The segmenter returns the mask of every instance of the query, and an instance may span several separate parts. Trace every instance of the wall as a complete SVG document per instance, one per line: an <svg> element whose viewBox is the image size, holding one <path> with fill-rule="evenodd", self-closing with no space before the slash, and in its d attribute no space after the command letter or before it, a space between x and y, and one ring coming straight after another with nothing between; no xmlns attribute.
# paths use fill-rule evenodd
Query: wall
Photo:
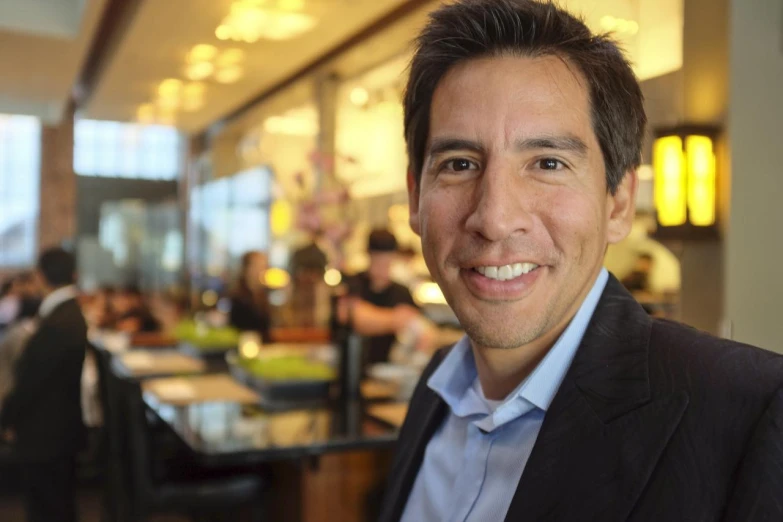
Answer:
<svg viewBox="0 0 783 522"><path fill-rule="evenodd" d="M75 239L76 229L76 175L73 169L73 109L69 108L59 125L43 125L41 133L41 168L40 191L39 238L38 245L39 250L58 245Z"/></svg>
<svg viewBox="0 0 783 522"><path fill-rule="evenodd" d="M169 199L176 199L178 195L176 181L163 181L77 176L76 181L76 199L78 206L76 210L77 220L77 230L79 235L97 236L99 231L100 214L101 206L106 202L127 199L138 199L149 202L154 202Z"/></svg>
<svg viewBox="0 0 783 522"><path fill-rule="evenodd" d="M725 247L726 319L731 322L733 338L783 353L783 322L781 318L781 299L783 295L783 278L780 271L780 261L783 257L783 234L779 229L783 221L783 172L780 165L780 152L783 148L783 104L781 100L783 88L783 4L780 0L731 0L730 89L729 135L732 175L731 192L731 213Z"/></svg>

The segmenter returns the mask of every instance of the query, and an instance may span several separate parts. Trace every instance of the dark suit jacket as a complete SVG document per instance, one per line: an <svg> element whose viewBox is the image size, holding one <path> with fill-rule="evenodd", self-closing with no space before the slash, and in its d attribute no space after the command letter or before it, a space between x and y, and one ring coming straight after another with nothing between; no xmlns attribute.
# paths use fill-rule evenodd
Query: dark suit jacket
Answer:
<svg viewBox="0 0 783 522"><path fill-rule="evenodd" d="M545 417L544 422L509 509L506 521L686 522L717 521L738 522L783 520L783 357L731 341L718 339L677 323L651 319L613 276L609 281L572 364ZM389 522L400 519L429 441L447 413L447 406L425 383L443 358L442 351L431 361L417 387L399 441L380 521Z"/></svg>
<svg viewBox="0 0 783 522"><path fill-rule="evenodd" d="M58 306L47 316L40 321L38 328L29 340L15 367L15 387L6 399L0 412L0 426L14 430L16 434L15 452L21 460L42 461L74 455L81 449L85 436L80 402L81 390L81 376L87 343L87 326L76 300L68 300Z"/></svg>

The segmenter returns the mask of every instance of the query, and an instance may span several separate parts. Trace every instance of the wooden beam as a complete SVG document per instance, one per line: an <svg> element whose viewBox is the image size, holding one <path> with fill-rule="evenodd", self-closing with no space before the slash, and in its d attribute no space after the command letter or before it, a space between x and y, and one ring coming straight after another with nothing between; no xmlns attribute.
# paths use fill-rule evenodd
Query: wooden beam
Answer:
<svg viewBox="0 0 783 522"><path fill-rule="evenodd" d="M99 23L92 40L86 59L72 91L73 102L77 111L86 105L96 89L102 75L111 60L132 22L143 0L107 0Z"/></svg>

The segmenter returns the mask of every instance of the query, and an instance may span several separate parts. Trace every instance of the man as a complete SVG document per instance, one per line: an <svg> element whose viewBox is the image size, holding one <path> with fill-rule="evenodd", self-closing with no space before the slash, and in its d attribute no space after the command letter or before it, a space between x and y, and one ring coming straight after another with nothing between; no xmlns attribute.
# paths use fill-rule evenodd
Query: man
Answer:
<svg viewBox="0 0 783 522"><path fill-rule="evenodd" d="M383 229L377 229L370 232L367 249L370 259L368 270L350 278L347 283L350 300L350 323L353 330L366 338L364 362L368 365L387 361L397 333L421 316L408 289L392 280L391 275L391 268L397 254L397 241L392 233Z"/></svg>
<svg viewBox="0 0 783 522"><path fill-rule="evenodd" d="M409 187L412 228L421 235L425 260L468 335L448 351L439 352L427 367L410 403L380 520L389 521L732 521L781 520L783 475L783 358L672 323L651 319L601 264L608 244L622 240L629 232L635 208L636 174L646 119L640 89L628 63L610 39L590 34L583 23L550 3L521 0L463 0L437 9L419 38L405 98L405 130L410 160Z"/></svg>
<svg viewBox="0 0 783 522"><path fill-rule="evenodd" d="M75 260L71 254L58 248L43 251L38 261L37 274L44 289L45 297L39 309L39 327L29 340L16 365L14 382L15 386L0 411L0 427L6 439L14 444L15 453L21 462L24 495L29 522L71 522L76 520L75 497L75 456L82 447L84 439L80 400L80 382L87 341L87 326L76 301L75 274Z"/></svg>

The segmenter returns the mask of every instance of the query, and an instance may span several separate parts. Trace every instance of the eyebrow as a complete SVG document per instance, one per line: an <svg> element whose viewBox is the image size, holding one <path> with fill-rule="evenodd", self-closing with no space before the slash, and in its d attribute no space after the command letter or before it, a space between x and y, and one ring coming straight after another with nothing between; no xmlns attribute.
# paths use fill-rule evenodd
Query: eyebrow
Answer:
<svg viewBox="0 0 783 522"><path fill-rule="evenodd" d="M520 151L524 151L546 149L571 152L583 157L587 155L588 148L584 141L577 137L570 135L556 136L543 136L523 139L516 142L514 146L515 150ZM453 138L434 138L427 151L426 157L435 156L449 151L462 150L470 151L483 154L487 151L484 146L477 142L465 139Z"/></svg>
<svg viewBox="0 0 783 522"><path fill-rule="evenodd" d="M588 148L585 142L580 138L570 135L562 136L546 136L523 139L516 142L514 147L518 151L522 151L542 149L547 149L571 152L583 157L587 155Z"/></svg>

